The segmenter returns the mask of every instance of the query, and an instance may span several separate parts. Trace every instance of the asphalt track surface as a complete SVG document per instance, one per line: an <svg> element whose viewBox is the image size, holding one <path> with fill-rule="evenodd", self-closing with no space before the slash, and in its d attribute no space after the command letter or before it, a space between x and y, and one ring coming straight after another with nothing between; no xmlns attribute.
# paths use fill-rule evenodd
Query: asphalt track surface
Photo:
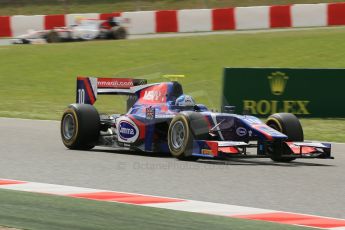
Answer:
<svg viewBox="0 0 345 230"><path fill-rule="evenodd" d="M0 118L0 178L85 187L181 198L221 203L284 211L326 216L338 218L345 218L345 144L333 144L333 154L336 160L299 160L292 163L275 163L268 159L255 159L223 161L200 160L196 162L185 162L179 161L167 155L150 155L139 153L117 152L113 150L97 148L91 151L75 151L66 149L60 139L59 122L55 121L24 120L20 119Z"/></svg>

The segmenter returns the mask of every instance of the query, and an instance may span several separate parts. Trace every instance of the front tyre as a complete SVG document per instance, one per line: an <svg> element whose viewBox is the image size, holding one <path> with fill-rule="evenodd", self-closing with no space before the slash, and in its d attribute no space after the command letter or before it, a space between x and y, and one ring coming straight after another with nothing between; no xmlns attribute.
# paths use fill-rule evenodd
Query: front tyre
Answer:
<svg viewBox="0 0 345 230"><path fill-rule="evenodd" d="M169 149L172 155L178 159L183 160L197 160L197 158L192 156L193 135L190 126L188 117L184 115L180 114L175 117L174 118L171 122L168 131L168 143Z"/></svg>
<svg viewBox="0 0 345 230"><path fill-rule="evenodd" d="M294 114L288 113L277 113L268 117L266 124L272 128L286 135L287 135L288 139L287 141L298 142L303 142L304 140L304 135L302 127L299 120L298 119ZM292 151L288 149L279 149L280 153L274 152L271 154L274 155L270 158L274 161L279 162L290 162L296 159L297 158L291 157L281 157L281 154L285 151Z"/></svg>
<svg viewBox="0 0 345 230"><path fill-rule="evenodd" d="M62 41L61 37L60 36L57 31L52 30L51 32L50 30L46 36L46 41L49 43L58 43Z"/></svg>
<svg viewBox="0 0 345 230"><path fill-rule="evenodd" d="M92 105L82 104L70 104L64 112L61 120L61 124L60 129L62 141L65 146L70 149L85 150L92 149L95 145L98 140L99 136L100 128L100 117L96 109Z"/></svg>

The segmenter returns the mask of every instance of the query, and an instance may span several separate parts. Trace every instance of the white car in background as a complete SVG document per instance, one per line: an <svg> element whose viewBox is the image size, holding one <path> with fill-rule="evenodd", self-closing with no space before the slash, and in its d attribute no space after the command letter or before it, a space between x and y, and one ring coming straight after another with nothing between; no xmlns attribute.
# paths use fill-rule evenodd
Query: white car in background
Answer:
<svg viewBox="0 0 345 230"><path fill-rule="evenodd" d="M89 19L76 19L77 24L64 27L57 27L53 29L49 30L29 30L27 34L23 34L11 40L13 44L28 44L47 43L45 42L52 43L68 41L84 41L98 39L127 39L127 30L125 26L123 26L125 20L118 17L112 17L107 20Z"/></svg>

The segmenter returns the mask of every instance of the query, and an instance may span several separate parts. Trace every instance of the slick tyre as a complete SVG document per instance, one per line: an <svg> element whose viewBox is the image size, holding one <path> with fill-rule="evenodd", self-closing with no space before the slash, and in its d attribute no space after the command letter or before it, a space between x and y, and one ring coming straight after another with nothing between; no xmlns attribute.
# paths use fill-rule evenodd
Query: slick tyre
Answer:
<svg viewBox="0 0 345 230"><path fill-rule="evenodd" d="M190 126L190 122L187 116L186 116L182 114L178 114L171 122L168 131L168 143L169 149L172 155L178 159L181 160L197 160L197 158L192 156L193 135Z"/></svg>
<svg viewBox="0 0 345 230"><path fill-rule="evenodd" d="M288 136L288 141L304 142L304 135L302 127L299 120L298 119L294 114L288 113L277 113L268 117L266 124L272 128ZM289 157L283 157L279 156L285 151L288 151L288 149L281 149L279 153L273 153L274 157L271 157L272 160L278 162L290 162L296 159L297 158Z"/></svg>
<svg viewBox="0 0 345 230"><path fill-rule="evenodd" d="M97 142L99 137L100 129L100 117L96 109L92 105L82 104L70 104L64 112L61 120L61 124L60 128L62 141L65 146L70 149L83 150L88 150L93 148Z"/></svg>
<svg viewBox="0 0 345 230"><path fill-rule="evenodd" d="M46 36L46 41L49 43L56 43L61 42L61 38L57 32L55 31L49 31L47 35Z"/></svg>
<svg viewBox="0 0 345 230"><path fill-rule="evenodd" d="M208 140L210 139L209 130L208 124L204 116L198 112L190 111L186 111L182 113L188 118L188 119L194 139L199 140Z"/></svg>
<svg viewBox="0 0 345 230"><path fill-rule="evenodd" d="M125 28L123 27L119 27L117 28L113 28L111 32L112 34L112 38L115 39L126 39L127 37L127 32Z"/></svg>

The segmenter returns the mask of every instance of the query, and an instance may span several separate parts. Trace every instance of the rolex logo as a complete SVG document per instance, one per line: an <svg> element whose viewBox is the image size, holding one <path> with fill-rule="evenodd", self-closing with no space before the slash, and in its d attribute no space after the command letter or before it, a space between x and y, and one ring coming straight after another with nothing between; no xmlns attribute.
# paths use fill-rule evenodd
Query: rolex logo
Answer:
<svg viewBox="0 0 345 230"><path fill-rule="evenodd" d="M272 73L268 78L270 86L272 93L272 94L277 95L282 95L284 92L287 82L287 79L288 81L289 77L285 75L286 74L278 71L273 73Z"/></svg>

